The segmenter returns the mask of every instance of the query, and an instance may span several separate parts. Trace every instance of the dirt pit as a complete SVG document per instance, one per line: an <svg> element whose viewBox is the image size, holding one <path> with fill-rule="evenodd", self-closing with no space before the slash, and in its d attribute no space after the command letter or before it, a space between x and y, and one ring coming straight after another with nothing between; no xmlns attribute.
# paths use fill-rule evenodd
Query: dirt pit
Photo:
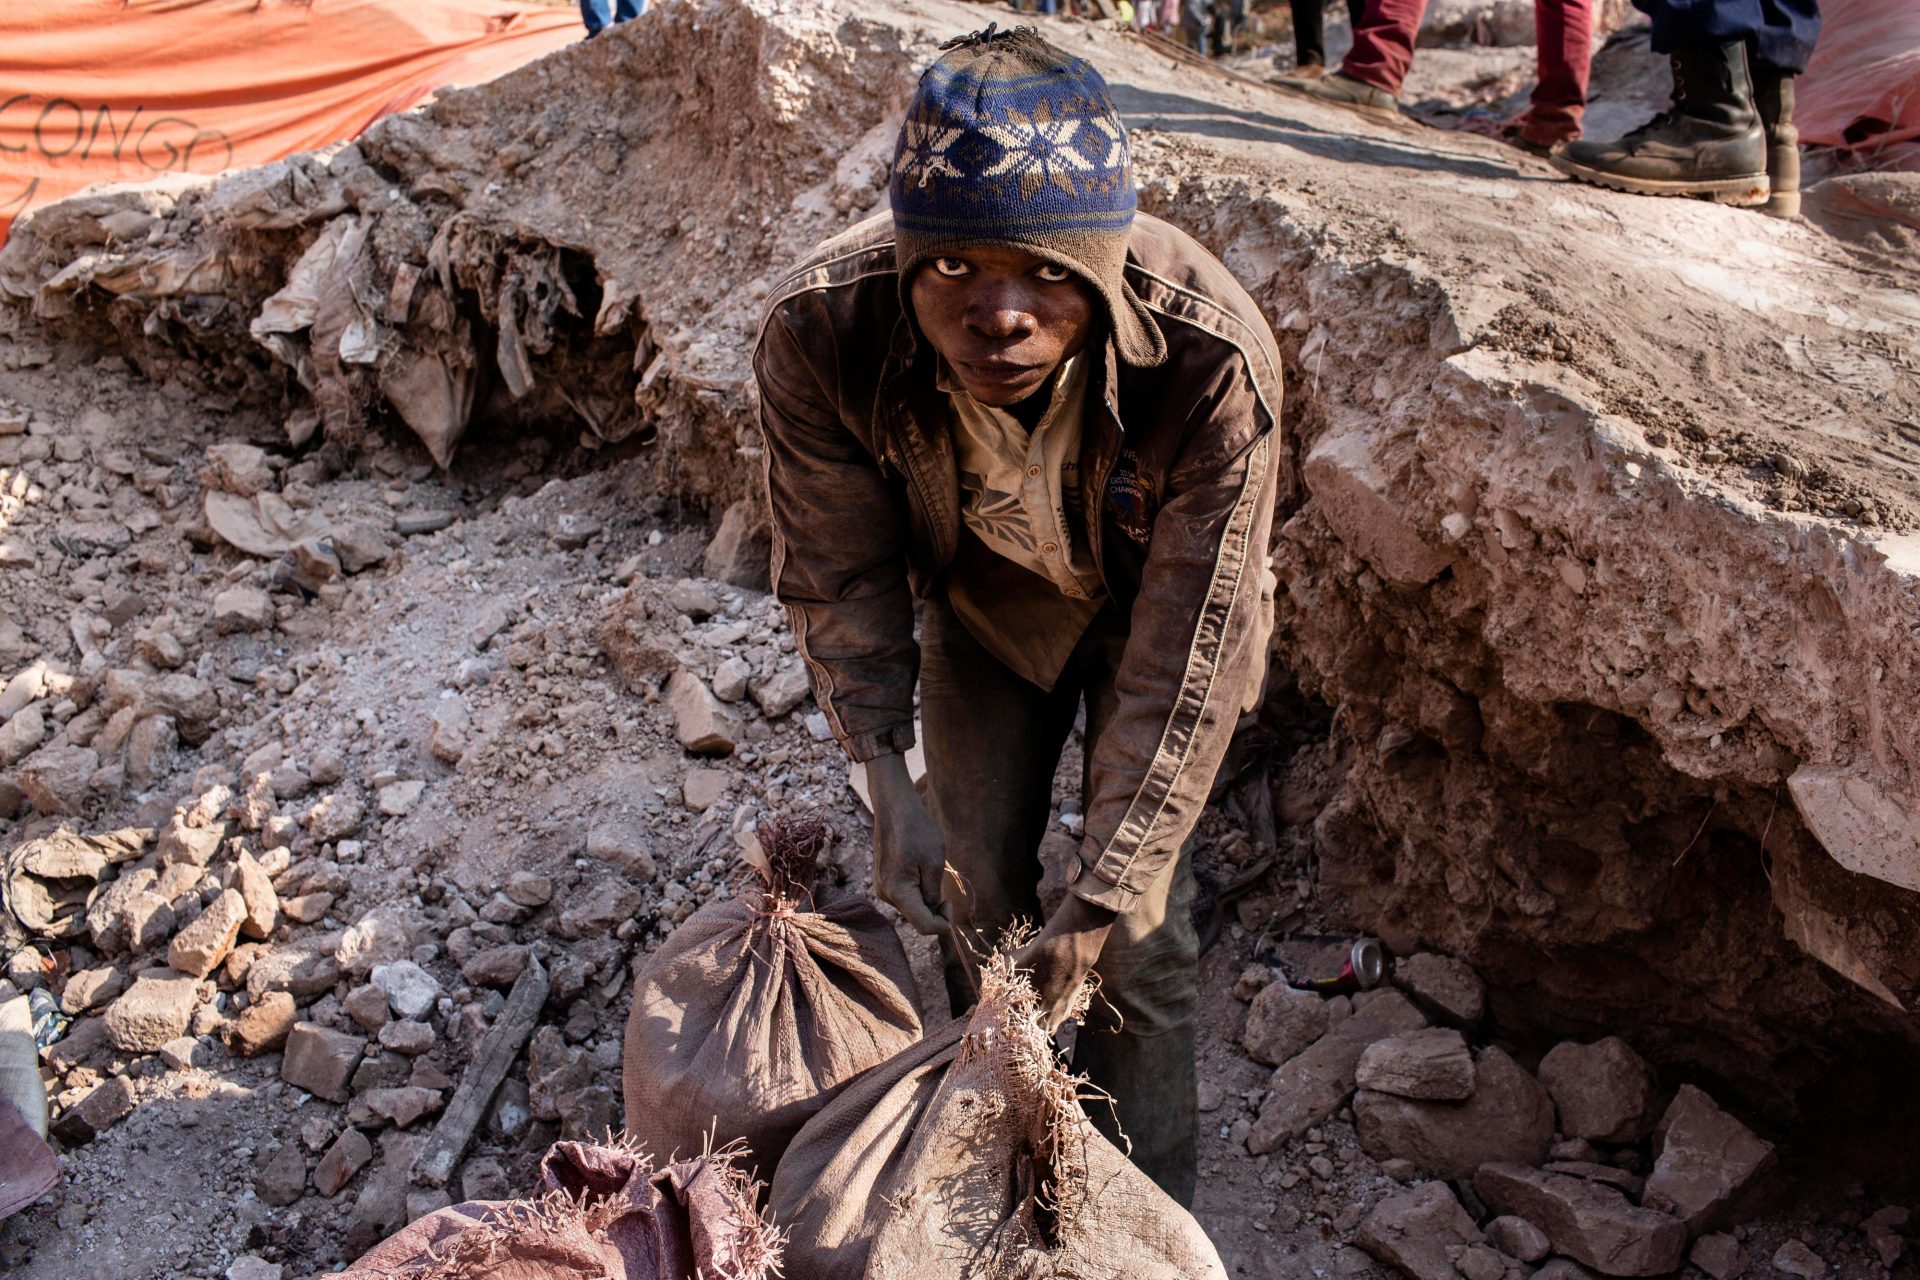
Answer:
<svg viewBox="0 0 1920 1280"><path fill-rule="evenodd" d="M757 816L805 808L834 823L841 875L863 884L866 823L765 587L746 349L766 280L818 238L877 206L895 117L935 41L985 21L968 5L686 0L515 76L380 126L354 147L199 187L90 196L38 215L1 253L0 676L25 699L0 725L0 844L14 852L57 831L152 830L116 868L114 909L10 958L9 982L53 991L74 1018L45 1056L67 1181L0 1231L0 1264L24 1278L318 1274L445 1197L522 1190L548 1141L612 1124L629 966L724 883ZM1201 1217L1234 1275L1577 1275L1492 1225L1507 1185L1479 1189L1445 1107L1485 1107L1503 1159L1560 1164L1617 1219L1658 1190L1668 1104L1693 1086L1772 1156L1750 1162L1684 1247L1706 1273L1884 1274L1899 1256L1911 1181L1917 944L1915 483L1920 477L1912 243L1876 211L1907 197L1897 182L1852 180L1809 195L1823 225L1585 190L1484 139L1349 118L1085 23L1048 29L1103 67L1133 128L1144 205L1199 235L1248 284L1282 340L1296 484L1274 550L1284 589L1272 698L1244 734L1196 849L1216 938L1204 961ZM553 975L539 1024L446 1188L407 1175L529 954ZM1555 1045L1618 1035L1652 1066L1650 1091L1607 1136L1581 1137L1543 1084ZM1399 987L1292 1017L1274 976L1328 973L1362 930L1410 958ZM1461 1032L1474 1092L1406 1108L1383 1086L1437 1054L1458 1090L1460 1050L1383 1049L1361 1083L1353 1037L1392 1042L1421 1023ZM216 958L178 940L234 891L259 903L269 881L278 919ZM1478 1015L1413 975L1465 962ZM1071 845L1077 802L1063 769L1051 853ZM274 1040L283 993L307 1032L291 1054ZM1629 1213L1628 1242L1665 1248L1672 1235ZM1406 1199L1451 1195L1471 1229ZM407 963L408 990L382 991L372 967ZM916 949L923 994L941 989L925 946Z"/></svg>

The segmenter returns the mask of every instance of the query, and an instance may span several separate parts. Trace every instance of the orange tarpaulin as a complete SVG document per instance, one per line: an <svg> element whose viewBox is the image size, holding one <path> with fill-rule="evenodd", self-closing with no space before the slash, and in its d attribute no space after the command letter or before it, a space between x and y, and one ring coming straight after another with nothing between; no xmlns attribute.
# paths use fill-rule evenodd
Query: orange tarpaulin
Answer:
<svg viewBox="0 0 1920 1280"><path fill-rule="evenodd" d="M583 37L578 12L571 8L529 8L495 0L0 0L0 241L18 214L101 181L145 181L167 173L204 173L259 164L354 136L383 115L407 109L443 86L483 82Z"/></svg>

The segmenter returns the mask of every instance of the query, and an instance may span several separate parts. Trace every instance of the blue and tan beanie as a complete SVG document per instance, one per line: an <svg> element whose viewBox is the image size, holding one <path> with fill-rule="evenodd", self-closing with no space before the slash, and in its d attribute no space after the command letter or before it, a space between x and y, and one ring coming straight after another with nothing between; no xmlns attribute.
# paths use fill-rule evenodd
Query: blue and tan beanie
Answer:
<svg viewBox="0 0 1920 1280"><path fill-rule="evenodd" d="M1159 327L1122 277L1136 203L1127 135L1102 77L1090 64L1051 45L1028 26L999 34L993 27L943 45L944 54L923 74L897 142L889 189L902 286L925 261L986 242L1017 246L1077 273L1105 300L1121 357L1133 365L1158 365L1166 353Z"/></svg>

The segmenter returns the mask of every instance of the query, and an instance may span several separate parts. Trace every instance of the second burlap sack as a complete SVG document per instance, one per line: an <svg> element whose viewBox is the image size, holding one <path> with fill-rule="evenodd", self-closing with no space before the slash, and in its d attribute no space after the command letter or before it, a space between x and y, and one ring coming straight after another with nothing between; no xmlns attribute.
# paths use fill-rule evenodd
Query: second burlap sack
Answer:
<svg viewBox="0 0 1920 1280"><path fill-rule="evenodd" d="M757 1186L735 1165L745 1152L712 1152L657 1169L632 1143L622 1139L604 1143L562 1142L550 1148L540 1167L540 1191L528 1198L503 1201L470 1201L431 1212L369 1250L338 1280L774 1280L782 1274L778 1233L760 1217L756 1205Z"/></svg>
<svg viewBox="0 0 1920 1280"><path fill-rule="evenodd" d="M754 1154L763 1177L773 1171L792 1136L852 1078L916 1043L922 1030L909 962L892 927L863 895L815 882L826 828L815 820L769 821L759 830L764 863L732 899L717 900L695 912L651 955L638 974L622 1053L627 1132L660 1159L744 1140Z"/></svg>
<svg viewBox="0 0 1920 1280"><path fill-rule="evenodd" d="M769 1199L773 1217L787 1232L787 1274L819 1280L1020 1280L1071 1276L1078 1280L1225 1280L1226 1271L1200 1225L1092 1127L1080 1103L1077 1080L1065 1072L1041 1023L1031 983L1002 956L987 965L977 1008L853 1084L796 1136L776 1174Z"/></svg>

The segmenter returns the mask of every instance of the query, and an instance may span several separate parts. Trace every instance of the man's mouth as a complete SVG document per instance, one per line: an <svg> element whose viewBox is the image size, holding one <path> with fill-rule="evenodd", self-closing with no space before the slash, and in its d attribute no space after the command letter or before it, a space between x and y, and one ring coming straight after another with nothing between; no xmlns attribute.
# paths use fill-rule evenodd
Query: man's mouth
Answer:
<svg viewBox="0 0 1920 1280"><path fill-rule="evenodd" d="M1021 381L1037 371L1038 366L1015 361L990 358L976 361L961 361L960 366L970 379L979 382L1003 385Z"/></svg>

